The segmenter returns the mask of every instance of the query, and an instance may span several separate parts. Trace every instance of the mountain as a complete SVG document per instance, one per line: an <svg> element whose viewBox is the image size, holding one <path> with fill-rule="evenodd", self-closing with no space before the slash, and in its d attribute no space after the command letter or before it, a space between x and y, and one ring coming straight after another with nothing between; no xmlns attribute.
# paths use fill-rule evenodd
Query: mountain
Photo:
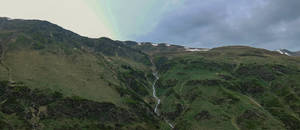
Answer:
<svg viewBox="0 0 300 130"><path fill-rule="evenodd" d="M161 114L174 123L176 128L181 129L277 129L299 129L299 115L298 111L299 99L299 67L300 59L295 57L290 57L274 52L262 49L240 46L214 48L209 51L183 54L156 55L155 59L157 67L160 73L159 88L158 93L161 98L162 105L160 106Z"/></svg>
<svg viewBox="0 0 300 130"><path fill-rule="evenodd" d="M284 54L290 56L300 56L300 51L294 52L290 51L286 49L279 49L281 50L277 50L280 54Z"/></svg>
<svg viewBox="0 0 300 130"><path fill-rule="evenodd" d="M13 20L5 18L0 18L0 129L109 129L167 130L172 128L178 130L225 130L240 129L244 130L263 129L284 129L291 130L300 129L300 61L299 57L283 55L278 52L244 46L228 46L209 49L203 48L189 48L182 46L163 43L159 44L129 41L117 41L106 38L89 39L76 34L46 21L32 20ZM159 98L161 103L156 105ZM154 92L157 98L152 97Z"/></svg>
<svg viewBox="0 0 300 130"><path fill-rule="evenodd" d="M121 43L107 38L91 39L81 36L45 21L31 20L11 20L4 18L0 18L0 48L1 56L0 79L3 83L3 90L1 90L1 105L0 122L8 126L4 128L22 129L36 128L43 129L70 129L74 128L103 129L136 129L140 128L149 129L154 129L159 127L161 120L153 113L151 105L154 101L152 97L151 84L153 79L152 72L150 68L151 64L148 55L138 50L128 47ZM61 95L57 100L54 95Z"/></svg>
<svg viewBox="0 0 300 130"><path fill-rule="evenodd" d="M161 43L157 44L157 43L144 42L140 43L132 41L125 41L124 44L136 49L140 50L150 55L152 54L159 53L175 53L188 52L203 51L207 51L210 49L206 48L191 48L178 45L174 45L165 43Z"/></svg>

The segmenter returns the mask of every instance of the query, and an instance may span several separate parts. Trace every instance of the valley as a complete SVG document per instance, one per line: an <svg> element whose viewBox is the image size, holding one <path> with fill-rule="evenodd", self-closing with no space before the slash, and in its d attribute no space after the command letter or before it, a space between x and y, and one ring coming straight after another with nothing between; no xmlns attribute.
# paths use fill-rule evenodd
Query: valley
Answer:
<svg viewBox="0 0 300 130"><path fill-rule="evenodd" d="M132 41L117 41L106 38L98 38L94 39L81 36L46 21L32 20L9 20L5 18L0 18L0 42L1 46L0 85L0 129L89 129L112 130L110 129L130 130L134 129L141 130L234 130L261 130L265 129L276 130L291 130L300 129L300 58L296 56L283 54L279 52L245 46L228 46L209 49L203 48L189 48L182 46L163 43L159 44L149 43L140 43Z"/></svg>

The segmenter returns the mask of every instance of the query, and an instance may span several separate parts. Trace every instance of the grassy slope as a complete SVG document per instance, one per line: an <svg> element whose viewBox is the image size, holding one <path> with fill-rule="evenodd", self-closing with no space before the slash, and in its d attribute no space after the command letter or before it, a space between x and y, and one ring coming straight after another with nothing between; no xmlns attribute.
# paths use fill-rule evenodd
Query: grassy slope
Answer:
<svg viewBox="0 0 300 130"><path fill-rule="evenodd" d="M109 81L113 81L112 74L109 69L105 67L103 62L93 55L85 54L78 54L70 56L64 56L66 55L59 56L54 54L48 53L41 54L37 51L27 50L22 51L13 51L6 54L5 64L10 67L11 75L12 79L16 81L20 81L25 83L36 88L51 88L55 90L61 91L67 95L76 95L81 96L88 99L92 99L98 101L108 101L116 103L119 102L120 97L118 93L113 89L115 88L109 86Z"/></svg>
<svg viewBox="0 0 300 130"><path fill-rule="evenodd" d="M60 91L69 96L73 95L82 96L85 98L98 101L108 101L121 104L120 96L115 86L122 87L126 87L119 76L123 69L121 65L130 66L135 70L146 72L142 74L152 73L148 67L150 63L146 55L136 50L130 48L119 42L105 38L95 39L89 39L78 35L47 22L34 20L25 21L21 20L13 20L9 21L4 19L0 19L0 25L1 59L2 64L0 68L1 73L0 76L1 80L12 80L25 83L34 88L49 88ZM143 82L148 86L150 82L145 78ZM146 95L150 95L149 91Z"/></svg>
<svg viewBox="0 0 300 130"><path fill-rule="evenodd" d="M156 61L158 67L160 71L159 90L159 94L162 99L161 112L164 116L173 121L177 129L299 129L300 118L298 112L300 81L299 83L300 73L299 69L300 65L300 59L295 57L289 57L265 50L246 47L224 47L214 49L208 52L183 53L177 54L157 54Z"/></svg>
<svg viewBox="0 0 300 130"><path fill-rule="evenodd" d="M0 62L0 80L10 80L18 82L20 86L13 86L2 83L0 113L0 124L6 128L56 128L65 129L69 128L94 129L112 129L116 128L129 129L168 129L167 123L156 117L152 110L155 102L151 94L151 84L154 79L151 73L149 54L153 58L160 73L160 79L158 83L158 94L162 100L162 104L159 109L163 118L167 118L171 123L175 125L175 129L246 129L300 129L300 85L299 58L285 56L278 53L265 50L246 47L224 47L213 49L207 52L185 52L183 47L177 46L168 47L164 45L153 46L149 43L141 46L134 42L125 42L113 41L107 38L93 39L85 38L47 22L40 21L6 20L0 18ZM95 119L95 115L100 115L106 111L107 105L111 110L105 118ZM58 93L52 91L59 91L63 96L56 100L52 100L53 96ZM47 113L45 118L43 114L37 115L30 114L39 111ZM126 113L130 115L129 124L124 122L127 117ZM103 120L107 121L107 125L103 125ZM51 100L44 100L41 96ZM23 85L28 86L24 90ZM34 97L27 95L39 95Z"/></svg>
<svg viewBox="0 0 300 130"><path fill-rule="evenodd" d="M131 122L134 127L124 128L125 129L141 128L154 129L160 122L152 111L152 107L148 104L153 102L151 91L151 83L153 78L149 67L150 63L146 55L139 51L126 46L119 42L105 38L95 39L91 39L85 38L47 22L41 21L31 21L15 20L9 21L0 18L0 49L1 55L0 76L0 80L8 80L26 85L31 89L58 91L62 93L64 97L70 97L77 96L81 98L87 99L92 102L103 103L107 102L115 105L132 113L135 119ZM91 123L90 119L86 121L80 119L73 122L73 114L66 118L60 119L61 125L69 128L77 123ZM23 116L12 116L19 112L14 112L4 116L4 118L13 117L12 122L7 123L10 125L17 125L19 120L14 118L20 118L24 121ZM52 121L48 122L39 122L45 126L50 129L55 122ZM63 108L56 111L68 111L69 107L64 110ZM124 118L121 114L113 118ZM118 127L116 123L111 127ZM18 100L23 97L14 97ZM26 110L29 106L24 106ZM10 105L14 105L13 101ZM22 128L17 126L14 128ZM83 126L78 127L83 129Z"/></svg>

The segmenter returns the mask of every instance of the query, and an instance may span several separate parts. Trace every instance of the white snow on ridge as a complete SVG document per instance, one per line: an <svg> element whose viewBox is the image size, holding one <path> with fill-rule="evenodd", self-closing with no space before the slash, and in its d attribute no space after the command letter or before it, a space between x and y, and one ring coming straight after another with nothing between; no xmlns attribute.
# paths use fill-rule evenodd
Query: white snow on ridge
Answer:
<svg viewBox="0 0 300 130"><path fill-rule="evenodd" d="M287 52L284 52L281 50L275 50L278 52L283 55L291 56L292 55Z"/></svg>
<svg viewBox="0 0 300 130"><path fill-rule="evenodd" d="M168 47L172 45L171 44L163 43L151 43L152 46L155 46L164 45Z"/></svg>
<svg viewBox="0 0 300 130"><path fill-rule="evenodd" d="M288 56L290 56L290 54L286 52L284 54Z"/></svg>
<svg viewBox="0 0 300 130"><path fill-rule="evenodd" d="M156 44L152 43L152 46L158 46L158 44Z"/></svg>
<svg viewBox="0 0 300 130"><path fill-rule="evenodd" d="M191 48L185 47L185 51L195 52L200 51L209 51L211 49L203 48Z"/></svg>
<svg viewBox="0 0 300 130"><path fill-rule="evenodd" d="M13 20L17 20L24 21L23 19L15 19L7 17L4 17L5 19L9 21Z"/></svg>
<svg viewBox="0 0 300 130"><path fill-rule="evenodd" d="M277 52L281 53L279 54L284 54L281 50L277 50Z"/></svg>
<svg viewBox="0 0 300 130"><path fill-rule="evenodd" d="M136 44L141 45L143 44L139 42Z"/></svg>

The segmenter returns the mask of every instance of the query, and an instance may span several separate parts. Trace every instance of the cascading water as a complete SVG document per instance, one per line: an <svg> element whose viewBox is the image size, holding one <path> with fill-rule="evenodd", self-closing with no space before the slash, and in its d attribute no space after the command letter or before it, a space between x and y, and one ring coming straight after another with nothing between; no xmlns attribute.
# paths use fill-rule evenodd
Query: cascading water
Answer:
<svg viewBox="0 0 300 130"><path fill-rule="evenodd" d="M158 107L161 101L157 96L156 93L156 87L155 87L158 80L159 80L158 73L156 72L154 72L153 75L155 78L155 79L152 85L153 91L153 96L157 101L156 106L155 104L154 112L158 115L160 115L158 111ZM172 129L175 127L167 120L165 120Z"/></svg>
<svg viewBox="0 0 300 130"><path fill-rule="evenodd" d="M153 91L153 96L157 101L156 105L155 106L154 112L158 115L159 115L158 109L159 103L160 105L160 100L156 95L156 90L155 86L157 82L159 79L157 72L153 73L153 74L155 77L155 79L152 85Z"/></svg>

